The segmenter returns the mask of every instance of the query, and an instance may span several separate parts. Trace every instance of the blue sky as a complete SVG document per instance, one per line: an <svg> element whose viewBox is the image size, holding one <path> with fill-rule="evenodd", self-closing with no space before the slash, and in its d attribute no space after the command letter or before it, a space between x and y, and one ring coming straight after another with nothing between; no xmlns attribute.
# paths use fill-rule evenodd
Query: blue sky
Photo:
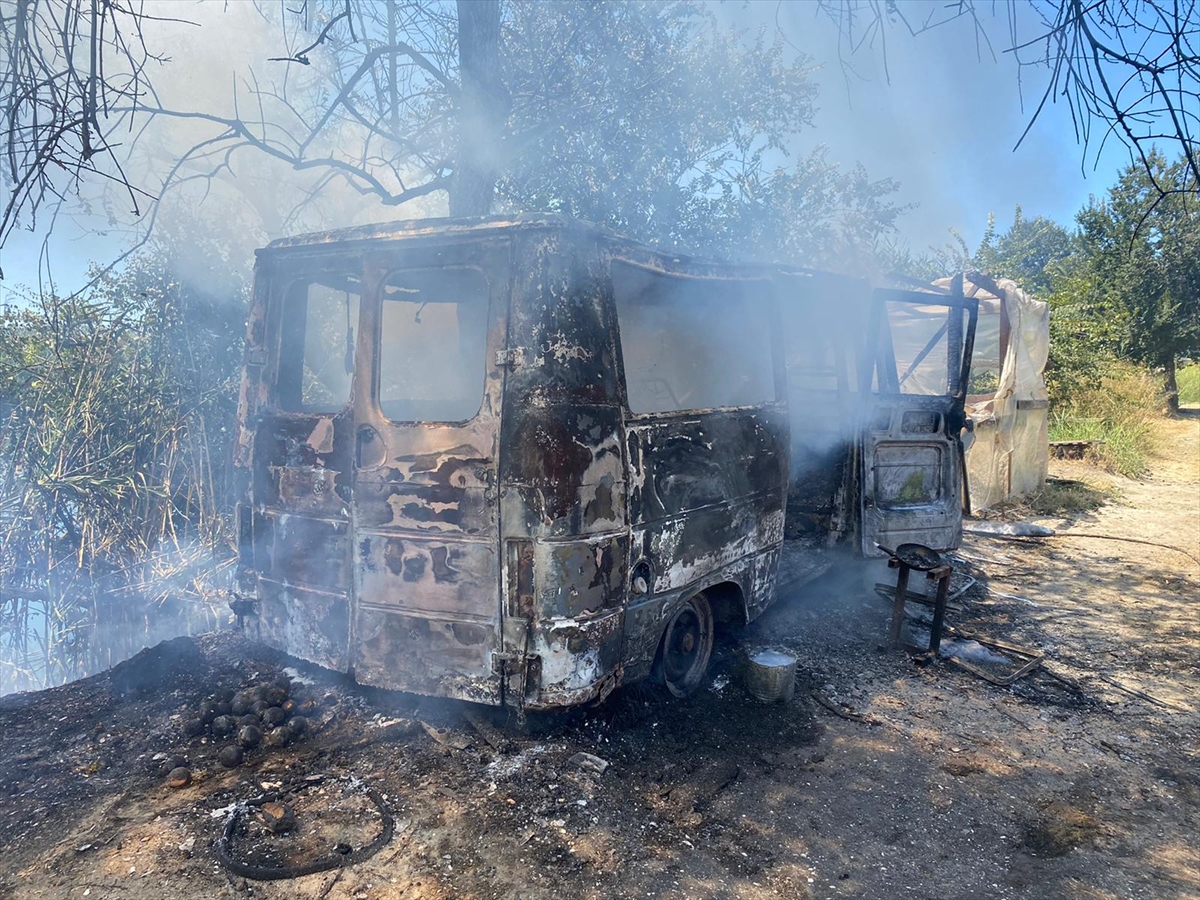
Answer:
<svg viewBox="0 0 1200 900"><path fill-rule="evenodd" d="M1003 51L1008 32L1004 19L982 19L990 29L996 60L985 49L978 54L972 26L965 21L950 23L915 37L894 28L888 34L887 57L890 82L885 78L879 48L864 48L853 60L859 75L846 78L837 56L835 31L810 2L763 0L746 4L724 4L721 15L751 24L766 22L773 31L777 15L783 34L822 67L816 77L822 88L815 128L801 140L828 145L831 158L847 165L862 161L872 178L892 177L900 182L899 200L916 205L900 222L901 234L916 250L950 241L949 228L958 228L973 246L982 234L990 210L1003 228L1011 219L1015 205L1020 204L1026 216L1045 215L1071 226L1075 214L1091 194L1102 195L1130 159L1126 149L1113 142L1097 162L1093 148L1084 159L1065 104L1047 105L1020 148L1013 150L1046 86L1040 72L1025 71L1025 109L1022 105L1015 63ZM918 20L928 3L900 2Z"/></svg>
<svg viewBox="0 0 1200 900"><path fill-rule="evenodd" d="M1114 143L1098 161L1077 145L1068 110L1061 104L1048 106L1021 147L1013 150L1045 83L1027 76L1023 111L1014 62L1002 52L1008 30L1001 19L990 22L997 59L978 51L968 22L951 23L915 38L892 28L887 39L890 82L885 79L879 48L864 48L854 60L858 73L847 80L837 58L835 30L807 0L732 2L716 4L717 16L745 28L751 37L761 27L773 36L777 20L785 37L821 67L814 75L821 88L815 126L797 137L796 152L807 152L819 144L828 145L830 158L846 167L861 161L872 178L894 177L901 185L895 200L915 207L901 217L899 237L918 251L951 241L950 228L959 229L973 246L982 233L991 210L1002 228L1010 221L1016 203L1028 216L1045 215L1068 225L1090 194L1102 194L1129 159L1126 149ZM51 248L54 272L61 288L77 288L90 259L111 259L121 247L118 238L91 233L99 221L59 221ZM41 236L17 232L0 254L6 280L0 283L0 303L10 298L14 285L36 283ZM944 6L944 0L899 0L917 20L930 3Z"/></svg>

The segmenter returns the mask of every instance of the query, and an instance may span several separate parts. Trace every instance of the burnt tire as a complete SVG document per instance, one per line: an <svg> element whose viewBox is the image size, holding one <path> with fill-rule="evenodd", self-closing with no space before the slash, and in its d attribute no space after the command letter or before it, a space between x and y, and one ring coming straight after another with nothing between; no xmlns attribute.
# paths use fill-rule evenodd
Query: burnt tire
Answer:
<svg viewBox="0 0 1200 900"><path fill-rule="evenodd" d="M692 694L704 681L711 657L714 640L714 619L710 602L703 593L697 593L679 606L670 617L664 629L654 667L654 677L673 696L682 698Z"/></svg>

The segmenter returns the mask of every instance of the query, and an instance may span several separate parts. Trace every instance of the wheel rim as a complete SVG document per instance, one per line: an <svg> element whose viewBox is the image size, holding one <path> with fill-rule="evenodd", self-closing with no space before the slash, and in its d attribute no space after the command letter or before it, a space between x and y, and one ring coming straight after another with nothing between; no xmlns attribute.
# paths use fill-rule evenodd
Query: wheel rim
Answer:
<svg viewBox="0 0 1200 900"><path fill-rule="evenodd" d="M713 644L713 623L710 605L704 595L700 594L693 597L675 612L665 629L661 653L660 666L662 681L672 694L679 697L688 695L698 687L706 672Z"/></svg>

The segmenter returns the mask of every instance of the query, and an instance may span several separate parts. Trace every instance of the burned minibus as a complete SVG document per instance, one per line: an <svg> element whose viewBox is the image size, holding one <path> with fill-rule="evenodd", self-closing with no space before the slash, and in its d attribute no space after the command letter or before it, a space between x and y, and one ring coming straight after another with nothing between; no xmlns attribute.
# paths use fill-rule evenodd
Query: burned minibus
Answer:
<svg viewBox="0 0 1200 900"><path fill-rule="evenodd" d="M530 709L565 707L605 697L614 687L654 675L674 694L685 695L704 679L716 626L753 620L773 601L779 584L817 575L838 552L871 555L905 540L953 548L961 533L963 395L974 322L970 299L872 290L861 280L789 268L708 263L666 253L568 219L494 219L411 221L279 240L258 253L239 414L238 609L261 640L295 656L385 688Z"/></svg>

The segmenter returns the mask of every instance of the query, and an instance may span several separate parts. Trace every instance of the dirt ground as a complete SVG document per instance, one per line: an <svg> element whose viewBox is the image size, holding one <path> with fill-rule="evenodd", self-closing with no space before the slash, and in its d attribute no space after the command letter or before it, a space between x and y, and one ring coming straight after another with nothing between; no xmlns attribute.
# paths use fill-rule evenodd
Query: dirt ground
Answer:
<svg viewBox="0 0 1200 900"><path fill-rule="evenodd" d="M904 653L882 649L888 606L867 588L882 572L844 569L785 599L746 632L723 639L709 685L688 701L669 701L647 688L626 689L597 709L529 721L523 729L459 705L365 690L302 667L312 684L294 691L312 704L310 734L285 748L252 750L241 767L225 771L214 760L221 740L182 733L207 698L274 678L288 662L229 633L162 644L97 677L49 691L0 699L0 898L548 898L1136 898L1200 898L1200 564L1177 550L1098 537L1124 537L1171 545L1200 558L1200 410L1163 423L1163 450L1146 481L1128 481L1077 463L1053 463L1055 476L1110 484L1120 499L1069 520L1039 520L1072 534L1024 543L970 535L953 564L979 580L947 619L952 627L1042 651L1043 665L1008 688L995 686L942 659L921 665ZM259 796L265 787L291 787L298 830L277 838L264 833L252 808L233 832L232 857L251 864L324 858L321 845L363 846L381 831L383 818L364 790L376 789L394 818L394 833L380 852L351 866L281 881L249 881L220 867L213 847L236 803ZM792 649L801 658L795 699L769 706L753 701L740 685L739 647L763 643ZM173 790L158 769L172 753L182 753L194 775L191 786ZM608 762L602 773L579 763L579 750Z"/></svg>

